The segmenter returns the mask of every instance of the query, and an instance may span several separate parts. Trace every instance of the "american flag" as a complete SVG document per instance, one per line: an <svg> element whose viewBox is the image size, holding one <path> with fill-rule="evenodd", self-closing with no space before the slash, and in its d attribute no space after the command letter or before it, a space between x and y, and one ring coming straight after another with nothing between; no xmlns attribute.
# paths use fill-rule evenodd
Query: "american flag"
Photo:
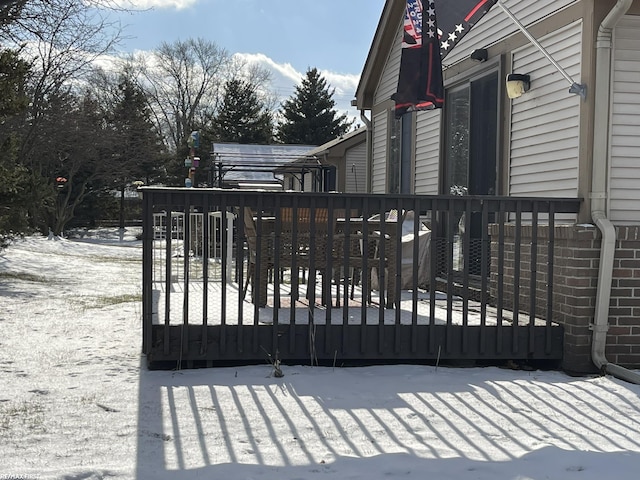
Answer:
<svg viewBox="0 0 640 480"><path fill-rule="evenodd" d="M433 0L428 3L435 8L434 17L437 11L437 21L441 52L441 58L445 58L453 48L464 36L488 11L498 0Z"/></svg>
<svg viewBox="0 0 640 480"><path fill-rule="evenodd" d="M400 116L407 111L440 108L444 105L444 89L442 75L442 60L464 36L498 0L406 0L401 63L397 91L392 97L396 104L396 116ZM427 8L423 9L424 4Z"/></svg>

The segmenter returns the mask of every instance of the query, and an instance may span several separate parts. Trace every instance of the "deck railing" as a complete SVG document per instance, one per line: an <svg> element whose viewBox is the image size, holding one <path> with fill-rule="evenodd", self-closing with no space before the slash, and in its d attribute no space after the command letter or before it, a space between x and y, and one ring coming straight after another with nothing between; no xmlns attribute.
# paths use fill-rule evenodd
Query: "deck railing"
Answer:
<svg viewBox="0 0 640 480"><path fill-rule="evenodd" d="M558 334L554 320L554 226L575 221L580 199L459 196L425 196L245 191L213 189L143 188L144 265L143 276L143 348L150 361L190 362L253 361L278 354L280 359L322 361L341 359L380 360L395 355L397 360L457 357L471 355L498 358L529 356L540 349L543 356L558 355ZM364 337L370 328L377 328L375 346ZM543 340L537 341L536 327L542 327ZM528 233L525 240L520 233L526 227Z"/></svg>

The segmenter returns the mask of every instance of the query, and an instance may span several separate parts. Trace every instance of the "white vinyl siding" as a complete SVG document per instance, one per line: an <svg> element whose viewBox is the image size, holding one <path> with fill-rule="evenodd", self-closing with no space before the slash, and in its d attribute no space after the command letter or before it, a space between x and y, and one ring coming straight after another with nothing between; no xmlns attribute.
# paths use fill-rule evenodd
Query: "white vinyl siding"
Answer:
<svg viewBox="0 0 640 480"><path fill-rule="evenodd" d="M416 129L415 166L415 194L438 194L440 155L440 139L441 109L431 111L417 112Z"/></svg>
<svg viewBox="0 0 640 480"><path fill-rule="evenodd" d="M610 184L610 219L615 223L621 225L640 225L640 163L638 159L640 155L640 18L627 16L616 27L614 41L612 104Z"/></svg>
<svg viewBox="0 0 640 480"><path fill-rule="evenodd" d="M513 52L513 72L530 74L531 78L531 89L521 97L512 100L510 143L510 195L524 196L576 197L578 192L579 123L581 98L577 95L568 93L569 83L534 45L528 45ZM575 82L580 82L581 36L582 26L580 21L539 39L542 45Z"/></svg>
<svg viewBox="0 0 640 480"><path fill-rule="evenodd" d="M490 11L483 17L444 60L444 67L451 65L463 59L467 58L474 49L487 47L495 44L506 37L519 31L518 27L513 22L498 5L494 5ZM534 2L526 0L512 1L505 2L505 5L523 25L527 26L560 10L579 1L575 0L538 0Z"/></svg>
<svg viewBox="0 0 640 480"><path fill-rule="evenodd" d="M346 162L345 181L345 192L350 193L362 193L366 192L366 154L367 152L366 143L361 143L355 147L347 150L345 157Z"/></svg>
<svg viewBox="0 0 640 480"><path fill-rule="evenodd" d="M390 52L382 75L377 89L376 90L374 103L379 104L391 99L391 95L396 92L400 66L401 52L401 39L402 25L399 25L395 40Z"/></svg>
<svg viewBox="0 0 640 480"><path fill-rule="evenodd" d="M303 187L303 191L304 191L308 192L313 191L313 174L305 174L304 177Z"/></svg>
<svg viewBox="0 0 640 480"><path fill-rule="evenodd" d="M373 146L371 172L371 179L372 193L386 193L386 182L387 140L388 135L387 130L387 121L388 111L383 111L373 116Z"/></svg>

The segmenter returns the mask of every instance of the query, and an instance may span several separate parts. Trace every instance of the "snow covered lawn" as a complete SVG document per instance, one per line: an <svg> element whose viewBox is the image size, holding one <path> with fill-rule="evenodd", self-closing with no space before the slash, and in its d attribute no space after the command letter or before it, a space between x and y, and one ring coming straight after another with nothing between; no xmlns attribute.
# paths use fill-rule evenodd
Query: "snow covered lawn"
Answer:
<svg viewBox="0 0 640 480"><path fill-rule="evenodd" d="M359 368L313 368L305 366L283 366L284 378L275 378L269 365L232 368L173 371L148 371L141 353L141 244L129 233L121 240L115 231L102 231L76 241L29 237L0 254L0 478L67 479L135 478L142 479L259 479L264 480L333 479L455 479L566 480L637 479L640 462L640 387L609 378L571 378L560 372L529 372L496 369L452 369L423 366L386 366Z"/></svg>

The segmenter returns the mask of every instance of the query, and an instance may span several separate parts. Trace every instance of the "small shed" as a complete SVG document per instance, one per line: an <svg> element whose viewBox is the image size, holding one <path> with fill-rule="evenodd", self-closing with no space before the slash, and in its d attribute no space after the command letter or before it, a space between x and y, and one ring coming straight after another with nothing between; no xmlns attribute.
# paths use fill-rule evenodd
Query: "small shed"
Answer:
<svg viewBox="0 0 640 480"><path fill-rule="evenodd" d="M311 156L317 163L323 167L325 173L322 184L333 186L328 189L346 193L362 193L367 191L367 144L366 139L367 131L366 127L360 127L318 147L306 153L306 156L293 162L294 165L304 165ZM285 173L285 185L287 189L309 191L328 190L318 188L316 180L313 175L306 175L301 179L290 173Z"/></svg>

